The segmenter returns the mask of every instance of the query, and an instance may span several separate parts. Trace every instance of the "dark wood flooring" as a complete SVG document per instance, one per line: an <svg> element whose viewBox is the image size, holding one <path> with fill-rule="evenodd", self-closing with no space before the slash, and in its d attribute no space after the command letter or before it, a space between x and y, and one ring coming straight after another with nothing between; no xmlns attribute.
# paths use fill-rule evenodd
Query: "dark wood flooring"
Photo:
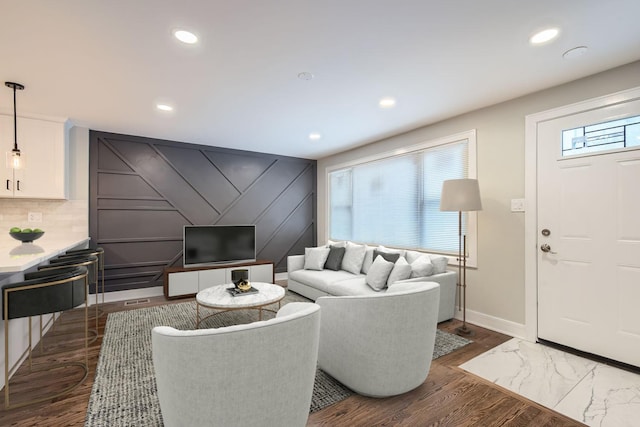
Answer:
<svg viewBox="0 0 640 427"><path fill-rule="evenodd" d="M463 371L458 365L508 340L509 336L474 326L476 333L472 344L433 361L428 378L423 385L412 391L399 396L383 399L368 398L356 395L310 415L307 426L535 426L581 426L582 424ZM0 426L83 426L92 386L107 316L99 317L98 337L89 347L89 375L81 385L65 396L51 401L8 410L4 410L4 391L0 399ZM11 404L33 398L45 392L59 390L67 384L62 378L77 379L81 372L76 368L46 373L29 373L24 362L10 382ZM75 349L69 345L60 346L61 338L51 336L53 332L48 332L44 340L48 353L42 354L36 349L34 363L49 363L53 361L82 360L84 354L77 344L82 342L79 334L65 336L66 341L75 337ZM83 314L81 309L63 314L56 322L55 333L77 329L77 323ZM167 301L162 297L155 297L148 303L126 307L123 302L104 304L103 309L106 313L182 301ZM453 320L438 325L440 329L452 333L461 322ZM55 356L48 355L54 351L59 353Z"/></svg>

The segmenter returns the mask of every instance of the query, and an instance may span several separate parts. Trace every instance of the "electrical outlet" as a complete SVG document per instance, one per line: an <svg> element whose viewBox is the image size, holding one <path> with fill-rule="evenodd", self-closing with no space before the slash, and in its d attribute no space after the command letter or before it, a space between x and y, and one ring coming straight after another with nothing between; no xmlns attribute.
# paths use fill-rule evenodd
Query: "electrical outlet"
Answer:
<svg viewBox="0 0 640 427"><path fill-rule="evenodd" d="M28 222L33 223L38 223L42 222L42 213L40 212L29 212L28 215Z"/></svg>
<svg viewBox="0 0 640 427"><path fill-rule="evenodd" d="M525 199L511 199L511 212L524 212L525 210Z"/></svg>

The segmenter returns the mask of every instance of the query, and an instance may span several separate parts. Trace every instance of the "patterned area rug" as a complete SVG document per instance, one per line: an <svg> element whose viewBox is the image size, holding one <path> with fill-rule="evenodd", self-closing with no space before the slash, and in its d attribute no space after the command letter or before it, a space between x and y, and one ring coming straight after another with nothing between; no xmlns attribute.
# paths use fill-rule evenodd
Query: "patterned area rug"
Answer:
<svg viewBox="0 0 640 427"><path fill-rule="evenodd" d="M148 426L163 426L156 389L151 350L151 329L155 326L166 325L185 330L194 329L195 313L195 301L111 313L108 317L95 378L88 406L85 427ZM350 396L352 392L327 374L318 369L316 376L310 412L315 412ZM256 321L258 314L256 310L239 310L215 316L204 322L201 327L219 327ZM438 330L433 358L441 357L471 342L467 339ZM288 291L282 303L309 300ZM269 312L263 312L264 319L273 318L273 314Z"/></svg>

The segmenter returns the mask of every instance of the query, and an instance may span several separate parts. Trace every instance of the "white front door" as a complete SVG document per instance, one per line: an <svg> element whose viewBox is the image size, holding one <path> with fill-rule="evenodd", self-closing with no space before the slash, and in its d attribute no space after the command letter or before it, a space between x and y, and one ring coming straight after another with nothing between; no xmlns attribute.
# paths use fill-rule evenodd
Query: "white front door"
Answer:
<svg viewBox="0 0 640 427"><path fill-rule="evenodd" d="M537 123L537 184L538 188L537 213L538 279L537 283L538 311L538 338L550 341L640 367L640 149L637 128L627 129L627 139L636 147L616 149L574 156L562 154L562 131L640 115L640 99L600 108ZM589 145L612 141L621 135L616 128L592 134Z"/></svg>

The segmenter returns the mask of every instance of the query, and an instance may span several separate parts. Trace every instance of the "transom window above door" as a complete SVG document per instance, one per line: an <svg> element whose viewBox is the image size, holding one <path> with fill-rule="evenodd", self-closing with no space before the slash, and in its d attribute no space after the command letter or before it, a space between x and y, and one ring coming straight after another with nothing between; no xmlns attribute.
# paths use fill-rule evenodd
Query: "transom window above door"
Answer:
<svg viewBox="0 0 640 427"><path fill-rule="evenodd" d="M627 117L629 118L619 119L570 129L562 131L562 156L565 157L614 150L618 150L627 148L640 146L640 116Z"/></svg>

